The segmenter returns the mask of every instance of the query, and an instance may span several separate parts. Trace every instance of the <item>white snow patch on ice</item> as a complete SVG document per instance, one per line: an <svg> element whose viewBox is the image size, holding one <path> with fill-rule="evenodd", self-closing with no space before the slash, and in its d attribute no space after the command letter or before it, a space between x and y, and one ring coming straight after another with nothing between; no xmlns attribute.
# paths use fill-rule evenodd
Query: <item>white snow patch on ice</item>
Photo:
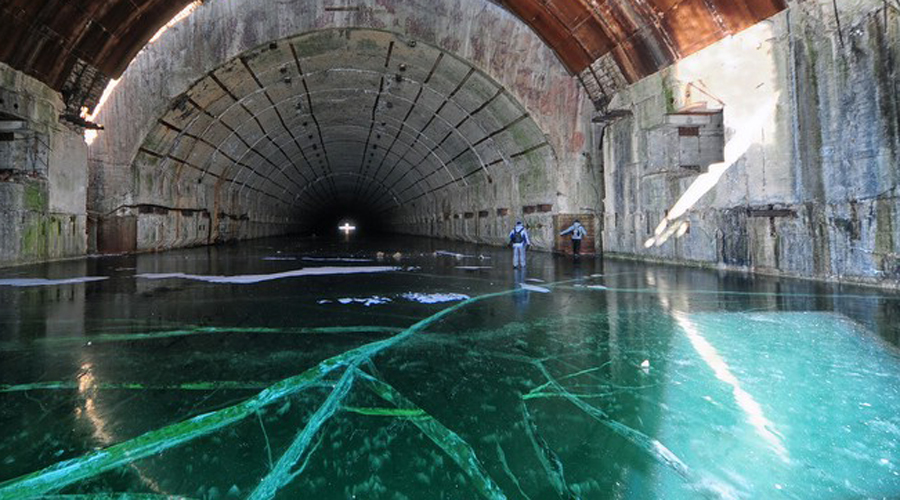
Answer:
<svg viewBox="0 0 900 500"><path fill-rule="evenodd" d="M0 279L0 286L27 287L61 285L83 283L107 280L108 277L98 277L83 277L63 279L24 278L8 279Z"/></svg>
<svg viewBox="0 0 900 500"><path fill-rule="evenodd" d="M358 303L362 304L367 307L374 305L378 305L386 303L391 302L391 298L376 296L361 298L340 298L336 301L345 305L353 303Z"/></svg>
<svg viewBox="0 0 900 500"><path fill-rule="evenodd" d="M358 258L340 257L304 257L301 259L305 261L320 262L372 262L373 259Z"/></svg>
<svg viewBox="0 0 900 500"><path fill-rule="evenodd" d="M470 298L468 295L456 293L436 293L432 294L420 293L414 293L410 292L402 295L403 298L412 301L428 304L456 301L466 300Z"/></svg>
<svg viewBox="0 0 900 500"><path fill-rule="evenodd" d="M177 278L214 283L247 284L253 284L261 282L293 277L350 274L376 273L402 270L398 267L388 266L360 266L356 267L314 267L276 273L251 275L220 276L212 275L196 275L181 273L148 273L135 275L136 277L148 279L173 279Z"/></svg>
<svg viewBox="0 0 900 500"><path fill-rule="evenodd" d="M524 281L531 282L540 283L544 283L544 280L539 279L535 278L528 278Z"/></svg>
<svg viewBox="0 0 900 500"><path fill-rule="evenodd" d="M528 284L524 283L521 283L520 286L521 288L526 290L531 291L542 293L550 293L550 290L546 288Z"/></svg>

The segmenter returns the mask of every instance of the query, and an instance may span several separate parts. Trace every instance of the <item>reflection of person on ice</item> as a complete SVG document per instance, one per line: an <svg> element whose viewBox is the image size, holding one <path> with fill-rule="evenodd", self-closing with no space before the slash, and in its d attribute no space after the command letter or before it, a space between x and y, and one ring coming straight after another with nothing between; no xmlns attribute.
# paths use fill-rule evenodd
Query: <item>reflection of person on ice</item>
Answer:
<svg viewBox="0 0 900 500"><path fill-rule="evenodd" d="M509 235L509 242L513 249L513 268L525 267L526 264L525 257L526 248L531 244L526 230L522 222L519 221Z"/></svg>
<svg viewBox="0 0 900 500"><path fill-rule="evenodd" d="M586 235L586 229L581 225L580 221L576 219L572 226L560 233L560 236L564 236L571 233L572 247L574 256L579 257L582 238Z"/></svg>

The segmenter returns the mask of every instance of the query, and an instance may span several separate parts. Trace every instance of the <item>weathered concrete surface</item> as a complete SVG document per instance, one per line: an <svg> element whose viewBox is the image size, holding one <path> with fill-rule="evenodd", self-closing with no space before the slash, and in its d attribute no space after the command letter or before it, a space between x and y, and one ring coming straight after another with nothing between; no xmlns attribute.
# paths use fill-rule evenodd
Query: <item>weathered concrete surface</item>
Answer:
<svg viewBox="0 0 900 500"><path fill-rule="evenodd" d="M85 254L86 248L86 224L85 191L87 183L87 163L86 146L79 130L66 127L59 122L62 103L59 95L40 82L0 64L0 119L24 122L24 128L0 141L0 266L50 260Z"/></svg>
<svg viewBox="0 0 900 500"><path fill-rule="evenodd" d="M900 137L898 113L900 41L900 11L895 5L872 0L838 1L821 1L793 1L788 11L690 57L620 93L612 105L634 113L610 126L605 144L606 184L604 239L607 251L649 259L733 267L777 274L840 280L900 284L900 233L897 226ZM699 102L724 111L725 162L709 166L709 173L701 175L680 167L675 149L666 140L666 114Z"/></svg>
<svg viewBox="0 0 900 500"><path fill-rule="evenodd" d="M308 197L322 186L326 175L340 194L355 190L363 175L376 200L399 199L403 208L384 214L398 232L502 243L513 219L525 216L540 246L550 249L553 241L552 214L599 206L597 159L589 154L593 139L589 122L591 103L577 79L569 74L553 52L520 20L497 5L459 0L363 2L357 10L334 10L328 2L288 1L276 5L234 0L207 3L139 54L96 119L108 128L90 148L91 182L88 198L91 211L102 215L98 229L111 217L136 217L137 249L160 249L196 243L300 230L310 217L309 208L291 206L292 196ZM410 144L419 170L406 166L401 153L369 151L373 108L377 130ZM291 97L312 98L319 130L309 132L322 145L328 146L327 165L317 165L303 116L307 109L295 110ZM285 41L298 34L326 33L335 27L346 40L326 34L319 45ZM391 155L383 170L359 165L364 154ZM211 225L187 223L178 214L185 210L210 214ZM419 87L426 89L408 120L403 115ZM422 85L438 51L445 54L428 85ZM550 212L523 213L539 205L553 207ZM382 93L397 105L391 109L375 95ZM363 36L350 28L377 30ZM506 217L495 216L500 207L510 211ZM292 45L304 74L293 61ZM391 67L376 67L387 58ZM263 151L264 160L248 149ZM402 70L403 83L393 83ZM460 124L467 114L478 115ZM486 210L490 218L476 217Z"/></svg>

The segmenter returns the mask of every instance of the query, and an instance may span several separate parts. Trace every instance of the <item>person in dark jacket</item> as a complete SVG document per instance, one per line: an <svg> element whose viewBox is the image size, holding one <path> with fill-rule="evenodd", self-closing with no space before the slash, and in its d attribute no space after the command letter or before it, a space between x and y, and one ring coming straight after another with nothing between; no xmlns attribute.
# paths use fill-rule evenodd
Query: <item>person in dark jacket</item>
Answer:
<svg viewBox="0 0 900 500"><path fill-rule="evenodd" d="M509 234L509 242L513 249L513 269L517 268L520 266L524 268L526 264L525 255L526 248L530 246L530 242L527 231L522 222L518 221L515 227Z"/></svg>
<svg viewBox="0 0 900 500"><path fill-rule="evenodd" d="M576 219L572 226L560 233L561 237L571 233L571 237L573 253L576 257L580 255L581 242L586 234L586 229L581 225L580 221Z"/></svg>

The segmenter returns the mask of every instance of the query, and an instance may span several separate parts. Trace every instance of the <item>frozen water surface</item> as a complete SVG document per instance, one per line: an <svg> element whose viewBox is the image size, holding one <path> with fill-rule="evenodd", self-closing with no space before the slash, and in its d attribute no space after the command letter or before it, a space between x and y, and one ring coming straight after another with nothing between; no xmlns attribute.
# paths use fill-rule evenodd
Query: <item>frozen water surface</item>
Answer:
<svg viewBox="0 0 900 500"><path fill-rule="evenodd" d="M400 238L355 243L281 239L217 248L81 260L0 271L0 284L32 282L41 286L2 286L0 295L0 498L60 497L213 498L519 499L894 498L900 496L900 303L896 294L883 291L623 262L568 259L530 251L527 270L485 269L476 274L457 267L456 255L509 259L508 249ZM408 267L367 266L330 260L297 262L264 259L274 255L392 255L400 251ZM360 306L378 298L378 307Z"/></svg>

